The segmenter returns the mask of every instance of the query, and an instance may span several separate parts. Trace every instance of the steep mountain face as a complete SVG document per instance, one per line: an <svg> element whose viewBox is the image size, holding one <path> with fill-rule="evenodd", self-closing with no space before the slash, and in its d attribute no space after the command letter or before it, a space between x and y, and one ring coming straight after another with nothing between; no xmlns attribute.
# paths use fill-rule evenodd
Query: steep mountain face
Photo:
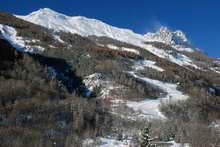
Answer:
<svg viewBox="0 0 220 147"><path fill-rule="evenodd" d="M17 131L22 137L27 131L36 133L17 140L16 144L21 140L21 145L28 142L28 146L34 145L26 140L29 136L42 146L56 145L62 147L71 144L81 145L88 139L88 146L95 142L90 138L98 138L102 141L110 141L109 144L101 143L107 146L116 138L123 138L116 143L124 145L124 142L137 143L130 138L140 133L140 128L145 127L145 120L152 121L153 134L163 141L181 140L190 143L189 137L182 134L194 134L188 130L198 121L202 123L204 129L208 129L213 126L209 122L215 122L219 119L220 89L220 68L219 59L212 58L193 48L183 32L179 31L172 31L165 27L160 28L157 32L143 35L137 34L130 30L113 27L98 20L81 17L70 17L46 8L32 13L26 16L16 16L0 11L0 59L6 68L0 68L0 82L5 84L0 84L0 106L1 110L0 117L0 125L6 125L7 127L0 128L2 132L9 129L8 135L2 137L16 138L12 131ZM162 119L162 124L153 121L155 119ZM2 141L3 146L8 144ZM18 123L20 128L15 128ZM187 133L180 132L184 129ZM107 139L106 136L113 136ZM129 136L126 140L124 136ZM129 144L133 146L138 144Z"/></svg>
<svg viewBox="0 0 220 147"><path fill-rule="evenodd" d="M139 34L137 34L130 30L126 29L122 29L115 27L109 25L101 21L94 19L90 19L85 17L79 16L71 17L54 11L48 8L45 8L31 13L26 16L20 16L16 15L17 17L31 22L37 24L41 25L50 29L52 29L56 31L62 31L74 33L84 36L93 36L91 35L99 36L103 36L107 37L126 42L133 39L133 40L152 41L156 41L163 42L169 44L177 44L182 45L189 44L189 42L183 32L179 31L171 32L168 28L164 27L161 27L159 31L155 33L147 33L147 34L143 36Z"/></svg>
<svg viewBox="0 0 220 147"><path fill-rule="evenodd" d="M101 21L80 16L72 17L61 14L47 8L45 8L37 11L33 12L26 16L17 16L16 14L17 17L33 23L41 25L50 29L52 29L56 31L62 31L74 33L84 36L93 36L91 35L100 36L104 37L103 36L107 37L121 41L138 45L142 42L153 41L163 42L164 43L178 45L189 45L189 42L183 32L179 31L172 32L168 28L164 27L161 27L159 31L155 33L147 33L147 34L143 36L144 35L137 34L130 30L126 29L121 29L107 24Z"/></svg>
<svg viewBox="0 0 220 147"><path fill-rule="evenodd" d="M120 41L140 47L145 49L158 56L162 58L170 58L171 61L177 64L182 65L192 66L195 68L200 68L193 64L193 61L181 53L175 53L175 56L171 54L172 50L168 53L155 47L145 43L147 42L159 42L164 43L170 45L174 49L181 52L193 52L194 50L190 45L190 43L183 32L179 31L172 32L167 27L161 27L159 31L155 33L148 33L145 35L137 34L130 30L126 29L122 29L115 27L109 25L98 20L88 18L79 16L75 17L72 17L61 14L47 8L46 8L33 12L26 16L15 16L17 17L36 24L41 25L48 28L56 31L57 32L63 31L78 34L86 37L90 36L105 37Z"/></svg>

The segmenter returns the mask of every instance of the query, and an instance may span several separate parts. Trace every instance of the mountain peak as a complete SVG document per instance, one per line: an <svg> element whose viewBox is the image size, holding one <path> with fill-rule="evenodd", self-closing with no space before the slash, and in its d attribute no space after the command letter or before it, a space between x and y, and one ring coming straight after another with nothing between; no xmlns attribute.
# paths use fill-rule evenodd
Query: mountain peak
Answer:
<svg viewBox="0 0 220 147"><path fill-rule="evenodd" d="M52 13L50 14L54 13L57 14L57 12L49 8L42 8L40 9L29 14L29 15L32 14L37 14L48 13Z"/></svg>
<svg viewBox="0 0 220 147"><path fill-rule="evenodd" d="M21 16L19 17L28 18L32 18L32 21L38 21L40 19L46 19L47 21L51 21L49 20L53 18L58 19L56 18L63 19L67 19L68 16L65 15L57 12L49 8L42 8L38 10L31 13L26 16Z"/></svg>
<svg viewBox="0 0 220 147"><path fill-rule="evenodd" d="M190 45L190 41L188 40L186 36L183 32L179 30L175 31L173 31L167 27L162 26L162 27L158 28L160 29L154 33L151 33L151 32L144 35L146 38L150 38L156 41L163 42L167 44L169 44L174 45L172 44L181 45L188 45L186 46Z"/></svg>
<svg viewBox="0 0 220 147"><path fill-rule="evenodd" d="M169 28L165 26L161 26L157 32L164 33L171 33L171 30L169 29L167 29Z"/></svg>
<svg viewBox="0 0 220 147"><path fill-rule="evenodd" d="M50 12L55 12L55 11L49 8L42 8L37 11Z"/></svg>

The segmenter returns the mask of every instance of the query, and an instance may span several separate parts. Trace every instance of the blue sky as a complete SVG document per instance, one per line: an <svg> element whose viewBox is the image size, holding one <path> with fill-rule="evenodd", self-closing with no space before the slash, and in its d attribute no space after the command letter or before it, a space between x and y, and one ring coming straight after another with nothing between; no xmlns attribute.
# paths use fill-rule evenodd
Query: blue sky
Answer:
<svg viewBox="0 0 220 147"><path fill-rule="evenodd" d="M220 35L219 37L220 29L220 0L7 0L1 2L0 10L7 11L16 14L25 15L40 8L50 8L54 10L71 16L80 15L101 20L109 24L119 27L132 29L134 31L142 34L148 31L151 31L161 25L165 25L172 29L179 29L185 32L191 40L195 47L201 48L204 52L211 56L216 57L220 57Z"/></svg>

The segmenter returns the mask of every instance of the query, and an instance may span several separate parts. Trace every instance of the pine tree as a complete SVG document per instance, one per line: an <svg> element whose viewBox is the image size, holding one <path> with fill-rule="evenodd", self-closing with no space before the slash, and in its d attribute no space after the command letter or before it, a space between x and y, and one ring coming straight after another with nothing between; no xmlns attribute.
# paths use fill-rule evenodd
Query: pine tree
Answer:
<svg viewBox="0 0 220 147"><path fill-rule="evenodd" d="M145 128L142 134L142 138L141 145L140 147L153 147L157 146L151 143L153 140L154 139L150 137L149 132L150 134L149 128Z"/></svg>

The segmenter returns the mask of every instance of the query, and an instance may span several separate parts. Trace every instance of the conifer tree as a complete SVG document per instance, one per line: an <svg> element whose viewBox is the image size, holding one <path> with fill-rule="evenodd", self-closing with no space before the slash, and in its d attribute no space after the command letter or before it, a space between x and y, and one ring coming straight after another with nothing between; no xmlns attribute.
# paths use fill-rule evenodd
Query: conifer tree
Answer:
<svg viewBox="0 0 220 147"><path fill-rule="evenodd" d="M141 145L140 147L156 147L156 145L152 144L153 138L151 138L149 134L150 134L149 128L147 127L146 127L143 132L142 134L142 138Z"/></svg>

